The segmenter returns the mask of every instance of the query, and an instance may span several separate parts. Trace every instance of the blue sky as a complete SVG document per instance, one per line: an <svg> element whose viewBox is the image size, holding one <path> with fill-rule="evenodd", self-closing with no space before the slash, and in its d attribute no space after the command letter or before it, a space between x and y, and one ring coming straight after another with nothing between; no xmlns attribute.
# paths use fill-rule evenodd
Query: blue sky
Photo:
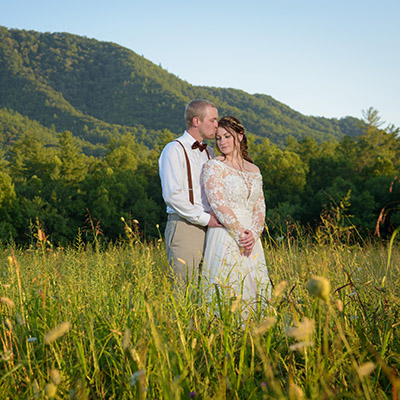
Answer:
<svg viewBox="0 0 400 400"><path fill-rule="evenodd" d="M247 92L266 94L306 115L342 118L349 115L362 119L362 111L372 107L378 110L383 122L400 127L400 0L337 0L333 1L315 0L220 0L187 1L119 0L109 1L99 0L63 1L1 0L0 26L44 32L66 32L117 43L132 50L191 84L242 89Z"/></svg>

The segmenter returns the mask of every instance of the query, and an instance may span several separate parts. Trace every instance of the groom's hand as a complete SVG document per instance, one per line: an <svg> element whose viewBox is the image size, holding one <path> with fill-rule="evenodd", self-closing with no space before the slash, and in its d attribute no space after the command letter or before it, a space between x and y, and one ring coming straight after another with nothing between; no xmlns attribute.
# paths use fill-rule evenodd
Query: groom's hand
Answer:
<svg viewBox="0 0 400 400"><path fill-rule="evenodd" d="M212 211L210 214L210 219L208 225L210 227L223 227L223 226L218 220L214 212Z"/></svg>

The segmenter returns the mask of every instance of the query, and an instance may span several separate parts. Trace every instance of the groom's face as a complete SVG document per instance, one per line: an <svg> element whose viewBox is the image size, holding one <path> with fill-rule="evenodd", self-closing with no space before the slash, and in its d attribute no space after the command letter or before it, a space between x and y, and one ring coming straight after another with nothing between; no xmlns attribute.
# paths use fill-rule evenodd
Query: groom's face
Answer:
<svg viewBox="0 0 400 400"><path fill-rule="evenodd" d="M202 140L209 139L214 139L218 129L218 112L216 108L209 106L208 105L204 111L204 115L203 118L200 122L198 128L199 132L201 136Z"/></svg>

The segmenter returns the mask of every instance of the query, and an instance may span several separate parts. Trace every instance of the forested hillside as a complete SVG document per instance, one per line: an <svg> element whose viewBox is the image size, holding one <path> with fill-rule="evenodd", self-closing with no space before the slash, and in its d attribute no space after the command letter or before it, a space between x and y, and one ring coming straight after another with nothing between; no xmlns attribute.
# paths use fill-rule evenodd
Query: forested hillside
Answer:
<svg viewBox="0 0 400 400"><path fill-rule="evenodd" d="M206 98L215 102L221 114L232 113L243 121L249 135L249 152L262 172L267 210L266 222L271 236L276 238L313 231L318 241L363 241L373 236L387 238L400 223L400 148L399 129L391 125L383 128L377 109L365 110L363 121L354 118L334 119L306 117L266 95L251 95L238 90L192 86L122 46L63 33L56 34L9 30L0 26L0 242L33 243L39 231L53 244L118 239L124 232L123 217L136 234L154 238L162 232L166 220L165 207L161 195L157 161L162 147L184 130L184 105L193 98Z"/></svg>
<svg viewBox="0 0 400 400"><path fill-rule="evenodd" d="M130 50L113 43L99 41L65 33L41 33L32 31L14 30L0 27L0 108L6 107L39 122L44 126L62 132L68 129L75 136L87 142L85 149L97 144L101 147L113 137L117 137L134 127L144 130L161 131L166 129L177 134L184 130L183 110L186 103L195 98L207 98L217 105L221 115L229 113L237 116L243 121L249 132L261 138L269 138L272 143L283 145L289 135L299 140L309 137L315 138L318 142L340 138L346 135L354 137L361 133L358 119L349 117L339 120L304 116L266 95L251 95L239 90L194 86L171 74Z"/></svg>

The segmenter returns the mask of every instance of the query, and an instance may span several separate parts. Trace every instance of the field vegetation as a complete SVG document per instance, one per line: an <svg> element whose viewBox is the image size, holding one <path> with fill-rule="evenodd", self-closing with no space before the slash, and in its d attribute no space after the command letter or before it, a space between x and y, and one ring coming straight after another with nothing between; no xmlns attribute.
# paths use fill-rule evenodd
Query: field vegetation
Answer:
<svg viewBox="0 0 400 400"><path fill-rule="evenodd" d="M11 244L1 249L0 397L6 399L49 398L98 399L332 399L397 399L400 392L399 366L400 362L399 323L400 288L400 259L395 232L390 243L358 245L345 242L346 234L338 236L333 225L322 226L317 237L312 238L302 234L281 236L274 240L267 232L264 243L272 290L272 297L245 320L241 316L241 298L229 298L221 291L209 301L194 282L185 290L177 291L166 277L168 266L162 238L151 241L143 241L136 222L125 224L126 238L112 244L102 243L95 230L91 242L84 242L78 234L74 244L66 248L54 248L37 220L33 228L30 248L22 250Z"/></svg>

